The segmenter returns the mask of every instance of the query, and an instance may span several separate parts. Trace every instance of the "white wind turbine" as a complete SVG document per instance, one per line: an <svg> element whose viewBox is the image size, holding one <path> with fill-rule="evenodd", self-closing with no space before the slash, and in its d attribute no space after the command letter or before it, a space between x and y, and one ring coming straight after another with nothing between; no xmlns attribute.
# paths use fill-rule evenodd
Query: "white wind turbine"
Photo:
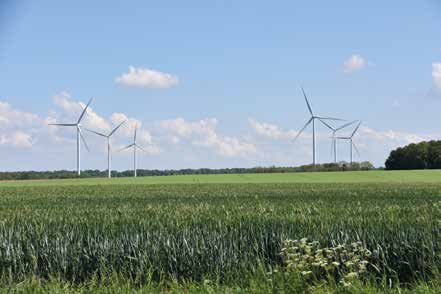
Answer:
<svg viewBox="0 0 441 294"><path fill-rule="evenodd" d="M107 157L108 165L107 163L108 171L108 178L111 178L111 147L110 140L111 138L115 133L126 121L123 121L117 126L108 134L104 134L96 131L91 130L86 128L87 131L94 133L107 139L107 150L108 152Z"/></svg>
<svg viewBox="0 0 441 294"><path fill-rule="evenodd" d="M83 110L79 118L76 123L68 123L70 124L64 123L52 123L48 125L59 126L72 127L76 127L77 133L77 174L81 176L81 163L80 165L81 156L80 152L81 150L80 145L80 140L83 142L87 150L89 151L89 148L85 140L83 135L81 122L89 106L93 100L93 98L91 98L84 109Z"/></svg>
<svg viewBox="0 0 441 294"><path fill-rule="evenodd" d="M334 163L337 163L337 146L336 133L341 130L357 122L357 120L353 120L355 121L349 122L337 128L335 128L326 122L324 121L321 122L324 124L332 131L332 135L331 140L332 138L332 144L331 146L333 155Z"/></svg>
<svg viewBox="0 0 441 294"><path fill-rule="evenodd" d="M137 163L136 158L137 152L136 154L137 148L147 153L147 151L142 148L142 147L138 145L136 141L137 137L137 125L135 125L135 127L133 143L119 150L122 151L133 147L133 163L134 177L137 177Z"/></svg>
<svg viewBox="0 0 441 294"><path fill-rule="evenodd" d="M301 88L303 93L304 98L306 102L308 109L311 115L310 119L308 120L304 126L298 133L294 139L294 143L297 139L308 126L312 123L313 137L312 135L313 151L313 164L315 167L316 163L316 148L315 127L315 120L319 119L318 120L323 123L324 120L329 120L344 121L343 119L328 117L324 117L315 115L313 112L303 88Z"/></svg>
<svg viewBox="0 0 441 294"><path fill-rule="evenodd" d="M350 141L350 162L351 166L353 162L353 147L358 155L360 155L360 154L354 142L353 143L353 138L356 133L358 130L362 122L360 120L357 126L351 134L350 136L344 137L335 137L335 139L343 140L347 140Z"/></svg>

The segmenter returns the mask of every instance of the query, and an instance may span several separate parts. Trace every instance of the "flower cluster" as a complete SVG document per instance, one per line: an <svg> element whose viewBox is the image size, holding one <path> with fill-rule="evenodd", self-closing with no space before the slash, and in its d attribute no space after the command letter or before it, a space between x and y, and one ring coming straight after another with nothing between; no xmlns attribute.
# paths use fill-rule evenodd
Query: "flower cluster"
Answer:
<svg viewBox="0 0 441 294"><path fill-rule="evenodd" d="M335 247L324 248L320 248L319 243L315 241L311 243L305 238L300 240L288 240L284 242L281 254L287 272L292 272L299 273L304 277L312 280L333 279L341 283L346 286L350 286L350 281L359 278L367 272L368 260L372 253L368 249L364 248L361 242L356 242L346 245L339 245Z"/></svg>

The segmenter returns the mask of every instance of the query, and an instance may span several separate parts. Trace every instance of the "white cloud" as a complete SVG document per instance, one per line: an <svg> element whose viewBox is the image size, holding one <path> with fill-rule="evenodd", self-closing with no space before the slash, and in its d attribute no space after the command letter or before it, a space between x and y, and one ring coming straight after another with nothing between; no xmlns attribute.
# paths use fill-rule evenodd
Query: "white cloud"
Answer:
<svg viewBox="0 0 441 294"><path fill-rule="evenodd" d="M129 66L129 72L123 74L115 79L115 82L122 85L130 87L153 88L169 88L178 85L179 81L177 77L170 74L165 73L158 71L150 69L136 68L133 66Z"/></svg>
<svg viewBox="0 0 441 294"><path fill-rule="evenodd" d="M345 61L343 66L344 70L345 73L349 73L362 70L363 69L367 66L367 62L365 58L359 55L355 54L350 57Z"/></svg>
<svg viewBox="0 0 441 294"><path fill-rule="evenodd" d="M81 104L71 100L71 96L68 92L64 91L60 93L53 96L52 99L55 104L60 107L64 110L68 112L81 112L82 109Z"/></svg>
<svg viewBox="0 0 441 294"><path fill-rule="evenodd" d="M244 136L221 133L218 120L213 118L190 121L181 118L152 122L145 126L141 120L131 117L124 113L115 112L108 117L104 117L90 109L84 119L84 126L99 130L95 125L110 129L123 121L128 121L112 138L113 149L117 150L132 143L134 127L138 125L138 143L151 155L159 155L146 157L149 168L179 168L204 166L213 167L217 165L230 166L264 166L275 165L282 166L306 164L311 161L311 129L306 129L304 134L293 145L292 140L297 134L297 130L284 129L275 124L263 122L252 119L248 119L250 133ZM6 102L0 101L0 148L13 158L5 169L19 169L27 167L39 169L58 168L73 168L74 164L75 134L71 128L48 127L47 124L53 122L75 122L84 104L73 100L68 93L62 93L53 99L57 107L46 118L16 109ZM411 143L439 138L437 134L421 134L392 130L378 130L362 125L354 140L362 156L356 160L368 160L377 165L383 165L391 149ZM106 141L92 134L85 134L91 149L91 154L84 153L84 168L104 168ZM331 162L329 132L322 126L317 132L317 153L319 162ZM128 151L123 153L114 152L116 168L127 168L132 153ZM348 160L349 146L346 142L338 142L339 159ZM11 147L32 148L32 153L24 152L28 159L14 158L14 151ZM92 106L97 107L102 101L95 101ZM101 156L95 156L93 152L100 152Z"/></svg>
<svg viewBox="0 0 441 294"><path fill-rule="evenodd" d="M413 143L417 143L422 141L435 140L440 137L439 135L433 134L422 134L407 132L392 130L377 130L366 126L362 126L359 131L354 137L354 141L360 150L361 155L360 160L368 160L379 166L383 165L391 150Z"/></svg>
<svg viewBox="0 0 441 294"><path fill-rule="evenodd" d="M365 126L360 128L361 137L371 140L377 143L383 143L397 145L397 146L402 145L413 143L417 143L422 141L429 140L434 136L425 135L421 135L413 133L395 131L391 130L385 131L381 131L375 130Z"/></svg>
<svg viewBox="0 0 441 294"><path fill-rule="evenodd" d="M258 151L252 143L242 142L238 139L234 137L228 137L219 135L214 132L208 132L206 138L201 140L197 140L193 141L193 144L207 147L215 149L217 153L223 156L229 157L244 156L254 154Z"/></svg>
<svg viewBox="0 0 441 294"><path fill-rule="evenodd" d="M0 136L0 145L7 145L17 147L28 148L33 146L33 138L31 134L21 131L15 131L8 135L4 135Z"/></svg>
<svg viewBox="0 0 441 294"><path fill-rule="evenodd" d="M293 130L285 131L281 129L277 126L273 124L265 123L261 123L253 119L249 119L249 123L253 130L258 134L265 137L278 140L287 140L294 139L298 132Z"/></svg>
<svg viewBox="0 0 441 294"><path fill-rule="evenodd" d="M211 133L215 132L215 129L218 121L214 118L203 119L195 122L188 122L181 118L177 118L172 120L165 120L161 121L161 127L167 130L171 131L175 133L179 136L188 138L194 134L204 134Z"/></svg>
<svg viewBox="0 0 441 294"><path fill-rule="evenodd" d="M161 153L162 151L158 145L150 144L146 146L142 146L144 152L148 154L149 155L157 155Z"/></svg>
<svg viewBox="0 0 441 294"><path fill-rule="evenodd" d="M125 121L124 125L119 129L118 133L121 134L121 133L125 135L126 136L133 136L134 134L134 129L136 128L140 129L142 127L142 123L140 120L133 118L129 118L126 114L122 113L112 113L111 118L110 118L113 124L116 125L122 122L123 121Z"/></svg>
<svg viewBox="0 0 441 294"><path fill-rule="evenodd" d="M264 151L267 162L273 162L277 165L295 165L306 164L310 162L311 155L311 133L307 129L295 144L295 148L292 149L293 144L287 144L285 143L297 135L296 131L289 131L283 130L278 126L273 124L263 123L250 119L249 122L251 128L260 136L267 138L272 139L270 143L258 141L257 146L259 150ZM404 146L413 143L439 138L437 134L421 134L391 130L378 130L362 125L354 137L354 142L360 151L361 156L355 160L368 160L379 166L383 164L390 151L400 146ZM330 162L333 158L329 155L330 137L330 133L321 131L316 133L317 139L317 155L320 162ZM344 160L349 160L348 152L349 151L347 142L339 142L338 150L339 154L338 158ZM343 136L349 136L354 128L350 128L339 134Z"/></svg>
<svg viewBox="0 0 441 294"><path fill-rule="evenodd" d="M78 119L83 110L86 106L86 104L82 102L77 102L72 99L70 94L66 92L61 93L53 96L53 100L55 104L63 109L64 113L56 119L60 123L75 123ZM111 127L108 121L104 118L99 115L94 111L91 105L87 110L87 115L84 116L82 123L83 125L87 125L91 128L97 129L101 131L110 131Z"/></svg>
<svg viewBox="0 0 441 294"><path fill-rule="evenodd" d="M123 113L112 113L111 118L112 122L115 124L121 123L123 121L128 121L128 116Z"/></svg>
<svg viewBox="0 0 441 294"><path fill-rule="evenodd" d="M177 145L181 141L180 138L190 139L192 145L208 147L212 149L217 153L223 156L228 157L247 156L257 152L255 145L251 143L241 141L238 138L225 136L218 134L216 129L217 125L217 120L214 118L203 119L195 122L188 122L181 118L177 118L172 120L165 120L160 122L160 127L170 133L170 141Z"/></svg>
<svg viewBox="0 0 441 294"><path fill-rule="evenodd" d="M17 110L12 108L10 104L6 102L0 101L0 127L4 128L15 127L31 127L40 122L40 120L38 116L32 113L24 112Z"/></svg>
<svg viewBox="0 0 441 294"><path fill-rule="evenodd" d="M82 121L82 125L89 129L105 132L109 132L117 125L126 120L126 123L120 127L113 137L116 145L120 148L129 144L133 138L135 126L138 128L137 135L138 141L149 154L157 154L161 151L159 147L148 130L142 129L142 123L140 120L133 118L129 118L125 113L112 113L109 119L104 118L95 112L90 105ZM62 109L61 113L54 112L46 119L46 123L63 122L69 123L72 122L76 122L85 105L84 103L72 100L70 94L66 92L63 92L53 97L54 103ZM59 132L63 132L63 128L52 126L48 129L57 143L66 142L63 136L59 135ZM100 144L98 140L94 143ZM102 151L106 150L103 146Z"/></svg>
<svg viewBox="0 0 441 294"><path fill-rule="evenodd" d="M149 144L153 143L153 138L151 134L148 130L142 129L142 122L139 120L134 118L130 118L123 113L113 113L110 120L111 120L115 126L125 120L125 122L118 131L117 134L121 134L126 137L133 137L135 128L137 128L137 138L143 143Z"/></svg>
<svg viewBox="0 0 441 294"><path fill-rule="evenodd" d="M34 135L39 131L43 124L43 121L35 114L14 109L9 103L0 101L0 126L1 130L0 139L0 145L27 148L31 147L34 142Z"/></svg>
<svg viewBox="0 0 441 294"><path fill-rule="evenodd" d="M433 63L432 66L432 75L433 83L436 89L441 93L441 63Z"/></svg>

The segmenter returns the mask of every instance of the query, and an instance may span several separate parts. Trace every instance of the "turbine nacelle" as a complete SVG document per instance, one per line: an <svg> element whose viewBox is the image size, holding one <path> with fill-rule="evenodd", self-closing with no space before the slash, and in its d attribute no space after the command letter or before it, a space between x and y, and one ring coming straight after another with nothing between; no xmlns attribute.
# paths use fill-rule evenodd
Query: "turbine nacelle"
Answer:
<svg viewBox="0 0 441 294"><path fill-rule="evenodd" d="M138 176L137 175L137 169L136 162L137 164L136 157L136 153L137 149L147 153L147 152L144 148L137 144L136 139L137 141L137 125L135 125L134 135L133 139L133 143L125 147L120 149L119 152L122 151L129 149L133 147L133 151L134 159L133 163L134 177Z"/></svg>
<svg viewBox="0 0 441 294"><path fill-rule="evenodd" d="M102 137L109 138L127 121L125 120L118 125L112 130L108 134L104 134L97 131L92 130L87 128L85 128L85 130L95 134Z"/></svg>
<svg viewBox="0 0 441 294"><path fill-rule="evenodd" d="M336 128L332 126L325 121L321 121L322 123L332 131L331 144L331 155L332 155L334 159L334 163L337 163L337 150L336 133L341 130L357 122L357 120L356 120L349 122L340 126L341 127L336 127Z"/></svg>
<svg viewBox="0 0 441 294"><path fill-rule="evenodd" d="M301 87L302 92L308 109L310 114L311 115L309 120L307 121L303 127L297 134L293 140L294 143L297 139L310 124L312 123L313 135L313 164L315 167L316 161L316 150L315 125L315 121L318 120L324 125L328 127L330 127L330 125L326 123L327 120L332 121L346 121L343 119L331 117L315 115L310 104L303 87Z"/></svg>
<svg viewBox="0 0 441 294"><path fill-rule="evenodd" d="M90 150L83 135L81 122L85 115L90 105L93 100L93 98L91 98L81 113L76 123L52 123L48 125L57 126L72 127L76 127L77 131L77 172L79 176L81 174L80 155L80 140L83 143L87 151L91 151Z"/></svg>
<svg viewBox="0 0 441 294"><path fill-rule="evenodd" d="M108 148L108 178L111 178L111 150L110 139L115 133L126 121L123 121L112 130L107 134L100 133L100 132L85 128L86 130L99 136L103 137L107 139Z"/></svg>
<svg viewBox="0 0 441 294"><path fill-rule="evenodd" d="M352 148L354 148L358 156L360 156L360 153L357 147L353 141L353 138L356 133L361 125L362 122L360 120L356 127L350 135L351 136L341 136L335 137L335 140L346 140L350 141L350 161L352 165L352 159L353 157L352 152Z"/></svg>

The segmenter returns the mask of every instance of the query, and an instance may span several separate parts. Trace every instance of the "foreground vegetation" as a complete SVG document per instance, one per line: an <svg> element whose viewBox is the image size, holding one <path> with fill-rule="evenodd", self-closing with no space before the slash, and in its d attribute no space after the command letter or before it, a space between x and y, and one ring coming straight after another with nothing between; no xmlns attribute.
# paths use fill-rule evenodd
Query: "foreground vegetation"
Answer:
<svg viewBox="0 0 441 294"><path fill-rule="evenodd" d="M276 292L308 290L312 292L329 291L357 291L360 287L374 291L405 289L440 290L437 280L440 260L441 183L347 183L333 184L283 183L261 184L200 184L148 185L142 184L120 185L105 181L106 185L97 184L89 185L44 185L0 186L0 285L27 292L30 288L43 291L49 287L71 291L84 291L114 289L128 292L134 289L149 291L171 290L176 291L207 292L208 287L217 292L241 292L271 289ZM282 251L285 240L306 238L321 248L331 248L349 245L356 242L371 253L366 275L345 285L327 275L304 279L300 271L289 271ZM143 183L147 179L139 179L134 183Z"/></svg>
<svg viewBox="0 0 441 294"><path fill-rule="evenodd" d="M319 283L308 285L304 285L295 277L279 277L275 279L268 279L267 275L262 273L258 274L255 273L251 279L243 278L247 282L240 285L225 285L215 281L191 282L186 281L166 280L139 285L115 275L115 276L105 282L97 283L93 281L88 283L78 284L69 283L61 280L55 279L43 282L37 279L30 279L15 285L9 285L0 290L0 292L11 293L11 292L26 293L202 293L260 293L264 294L271 293L346 293L368 293L377 294L381 293L400 294L404 293L409 294L436 294L440 293L441 287L440 278L435 278L430 281L420 281L409 287L398 286L398 285L391 286L386 282L378 282L374 281L366 283L354 283L349 287L336 284L327 284ZM248 286L241 286L246 283Z"/></svg>

